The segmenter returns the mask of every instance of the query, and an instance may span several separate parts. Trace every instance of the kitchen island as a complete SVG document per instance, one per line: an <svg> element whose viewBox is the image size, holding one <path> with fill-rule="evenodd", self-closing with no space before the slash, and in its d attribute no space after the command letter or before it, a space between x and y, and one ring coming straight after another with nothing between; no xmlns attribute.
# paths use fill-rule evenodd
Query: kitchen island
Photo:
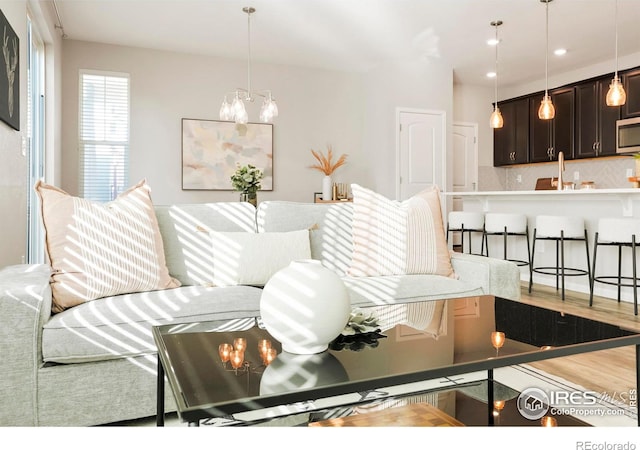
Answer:
<svg viewBox="0 0 640 450"><path fill-rule="evenodd" d="M530 242L532 244L536 215L549 215L576 216L584 219L588 234L590 261L593 265L593 249L598 220L605 217L619 217L640 218L640 189L631 188L627 189L589 189L560 191L556 190L447 192L444 197L457 199L456 204L462 204L462 210L475 212L522 213L528 217ZM617 248L600 246L598 252L596 275L612 275L617 273ZM565 248L565 267L586 268L586 256L583 242L568 242ZM548 241L538 241L536 245L535 266L555 265L555 244ZM527 250L522 238L509 236L509 258L527 260ZM587 276L580 277L566 277L565 282L566 289L585 293L589 293L589 281ZM617 287L595 282L594 294L599 296L617 299ZM502 237L489 236L489 256L502 257ZM536 283L555 287L555 277L534 272L534 292ZM622 262L622 276L631 274L631 256L630 249L623 249ZM633 302L633 294L631 288L622 288L622 301ZM521 269L521 280L529 282L529 267L524 265ZM474 247L478 249L478 244L474 242Z"/></svg>

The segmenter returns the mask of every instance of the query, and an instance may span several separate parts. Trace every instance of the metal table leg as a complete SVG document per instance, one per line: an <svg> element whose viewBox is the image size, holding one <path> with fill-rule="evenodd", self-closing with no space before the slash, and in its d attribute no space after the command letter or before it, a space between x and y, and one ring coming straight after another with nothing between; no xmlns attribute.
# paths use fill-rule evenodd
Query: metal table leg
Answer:
<svg viewBox="0 0 640 450"><path fill-rule="evenodd" d="M159 354L157 360L157 407L156 424L159 428L164 426L164 394L164 371L162 363Z"/></svg>

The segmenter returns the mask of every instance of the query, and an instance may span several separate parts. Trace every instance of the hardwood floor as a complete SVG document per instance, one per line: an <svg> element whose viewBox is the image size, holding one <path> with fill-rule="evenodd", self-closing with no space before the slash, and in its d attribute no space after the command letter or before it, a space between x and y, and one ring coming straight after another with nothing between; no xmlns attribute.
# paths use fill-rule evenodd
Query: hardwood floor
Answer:
<svg viewBox="0 0 640 450"><path fill-rule="evenodd" d="M630 346L538 362L529 365L544 371L571 381L595 392L610 394L628 393L637 388L635 347ZM633 304L600 297L594 297L594 305L589 307L589 295L566 290L564 303L560 295L553 287L534 285L531 294L528 293L528 284L522 283L522 302L619 326L630 331L640 332L640 318L634 315ZM628 403L629 395L622 395L618 399Z"/></svg>

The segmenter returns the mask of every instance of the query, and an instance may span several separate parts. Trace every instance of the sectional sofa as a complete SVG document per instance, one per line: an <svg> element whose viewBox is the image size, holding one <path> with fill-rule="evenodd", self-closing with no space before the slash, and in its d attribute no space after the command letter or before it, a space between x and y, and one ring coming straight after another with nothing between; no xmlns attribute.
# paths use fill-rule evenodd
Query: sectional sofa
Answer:
<svg viewBox="0 0 640 450"><path fill-rule="evenodd" d="M350 293L352 307L486 295L515 299L520 297L520 274L516 264L496 259L457 253L451 253L452 276L425 274L378 276L351 276L349 272L353 251L353 228L354 207L353 203L316 204L270 201L260 203L257 209L249 203L219 203L154 206L168 271L180 287L116 295L85 302L52 314L51 266L47 265L20 265L4 267L0 274L0 426L85 426L111 423L156 415L156 351L151 333L151 326L159 324L252 318L258 316L261 291L259 283L241 278L247 273L242 266L258 263L259 269L270 262L263 255L226 264L215 256L221 252L212 243L212 235L288 233L305 230L309 240L309 255L342 276ZM226 271L220 276L232 281L212 283L211 269ZM168 387L165 402L168 409L176 407Z"/></svg>

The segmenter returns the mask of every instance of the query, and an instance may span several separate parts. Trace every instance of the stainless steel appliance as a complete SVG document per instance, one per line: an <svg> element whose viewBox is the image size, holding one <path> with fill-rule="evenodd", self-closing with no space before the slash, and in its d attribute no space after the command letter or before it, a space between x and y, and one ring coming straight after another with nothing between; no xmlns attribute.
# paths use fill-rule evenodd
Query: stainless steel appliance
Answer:
<svg viewBox="0 0 640 450"><path fill-rule="evenodd" d="M640 152L640 117L633 118L618 120L616 123L616 129L617 153L627 153Z"/></svg>

